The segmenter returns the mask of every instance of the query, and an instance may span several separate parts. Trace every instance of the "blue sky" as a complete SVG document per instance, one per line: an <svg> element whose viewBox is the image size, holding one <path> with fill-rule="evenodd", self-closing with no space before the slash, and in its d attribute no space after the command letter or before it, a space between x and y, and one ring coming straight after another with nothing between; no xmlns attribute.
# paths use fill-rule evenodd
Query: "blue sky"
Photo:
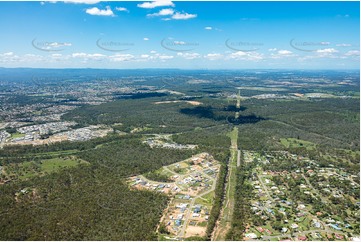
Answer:
<svg viewBox="0 0 361 242"><path fill-rule="evenodd" d="M0 67L80 68L168 68L201 69L287 68L292 69L359 69L360 61L359 51L360 47L360 6L359 2L183 2L165 0L146 2L99 2L95 0L74 0L66 2L0 2L0 28L2 32L0 51Z"/></svg>

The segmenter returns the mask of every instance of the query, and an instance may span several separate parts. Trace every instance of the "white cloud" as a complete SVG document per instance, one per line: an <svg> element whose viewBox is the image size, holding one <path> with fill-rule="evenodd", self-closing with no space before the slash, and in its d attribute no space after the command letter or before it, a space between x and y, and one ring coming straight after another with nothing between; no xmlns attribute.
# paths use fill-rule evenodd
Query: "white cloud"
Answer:
<svg viewBox="0 0 361 242"><path fill-rule="evenodd" d="M336 44L336 46L341 47L349 47L353 45L349 44L343 43L341 44Z"/></svg>
<svg viewBox="0 0 361 242"><path fill-rule="evenodd" d="M175 20L185 20L195 18L197 17L197 14L182 13L176 12L171 18Z"/></svg>
<svg viewBox="0 0 361 242"><path fill-rule="evenodd" d="M189 60L199 58L201 57L201 55L197 53L186 53L181 52L177 53L177 56L182 57Z"/></svg>
<svg viewBox="0 0 361 242"><path fill-rule="evenodd" d="M208 30L212 30L214 28L210 27L206 27L203 29Z"/></svg>
<svg viewBox="0 0 361 242"><path fill-rule="evenodd" d="M149 52L152 54L156 54L157 52L153 50Z"/></svg>
<svg viewBox="0 0 361 242"><path fill-rule="evenodd" d="M149 58L151 56L147 54L143 54L142 53L141 58Z"/></svg>
<svg viewBox="0 0 361 242"><path fill-rule="evenodd" d="M159 55L158 58L162 60L174 59L173 58L175 57L173 56L163 55Z"/></svg>
<svg viewBox="0 0 361 242"><path fill-rule="evenodd" d="M108 56L102 54L96 53L92 54L82 53L72 53L71 57L72 56L74 58L83 58L87 60L91 59L93 60L97 60L104 59Z"/></svg>
<svg viewBox="0 0 361 242"><path fill-rule="evenodd" d="M116 11L125 12L129 12L129 10L127 8L123 7L116 7L115 9Z"/></svg>
<svg viewBox="0 0 361 242"><path fill-rule="evenodd" d="M81 4L95 4L100 2L100 0L67 0L65 1L50 1L51 3L62 2L66 3Z"/></svg>
<svg viewBox="0 0 361 242"><path fill-rule="evenodd" d="M238 52L234 52L230 54L231 59L232 58L236 58L240 57L247 56L247 53L242 51L236 51Z"/></svg>
<svg viewBox="0 0 361 242"><path fill-rule="evenodd" d="M1 55L5 56L12 56L15 54L12 52L7 52Z"/></svg>
<svg viewBox="0 0 361 242"><path fill-rule="evenodd" d="M325 54L337 53L338 51L336 49L332 48L328 48L324 49L319 49L315 51L318 53L324 53L322 54L327 53Z"/></svg>
<svg viewBox="0 0 361 242"><path fill-rule="evenodd" d="M175 13L174 9L168 8L166 9L161 9L159 12L151 14L147 14L147 17L167 16L170 16L166 18L162 18L162 20L166 21L173 20L185 20L195 18L197 17L197 14L193 14L176 12Z"/></svg>
<svg viewBox="0 0 361 242"><path fill-rule="evenodd" d="M136 5L141 8L145 8L150 9L158 7L170 6L174 7L175 6L173 2L169 0L157 0L150 2L146 2L139 4Z"/></svg>
<svg viewBox="0 0 361 242"><path fill-rule="evenodd" d="M110 61L116 62L129 61L134 59L134 56L130 54L114 54L116 55L109 56Z"/></svg>
<svg viewBox="0 0 361 242"><path fill-rule="evenodd" d="M166 9L163 9L158 12L159 13L147 14L147 18L148 17L163 16L172 15L174 14L174 10L170 8Z"/></svg>
<svg viewBox="0 0 361 242"><path fill-rule="evenodd" d="M222 58L223 56L222 54L216 53L210 53L206 55L203 57L209 60L217 60Z"/></svg>
<svg viewBox="0 0 361 242"><path fill-rule="evenodd" d="M67 46L72 46L72 45L71 43L63 42L62 43L56 42L50 42L52 43L48 43L47 46L53 48L57 48Z"/></svg>
<svg viewBox="0 0 361 242"><path fill-rule="evenodd" d="M271 49L268 50L273 53L270 54L270 58L275 59L277 59L284 58L297 56L291 51L287 50L278 50L275 48Z"/></svg>
<svg viewBox="0 0 361 242"><path fill-rule="evenodd" d="M109 6L106 6L106 9L102 9L102 10L96 7L91 8L87 9L86 8L86 13L91 14L89 15L105 16L114 16L114 14L112 10L111 10Z"/></svg>
<svg viewBox="0 0 361 242"><path fill-rule="evenodd" d="M43 5L46 3L42 1L41 0L40 4Z"/></svg>
<svg viewBox="0 0 361 242"><path fill-rule="evenodd" d="M345 56L360 56L360 51L358 50L351 50L347 52L346 51Z"/></svg>
<svg viewBox="0 0 361 242"><path fill-rule="evenodd" d="M286 56L291 55L292 55L292 52L287 50L279 50L277 53L280 55L288 55Z"/></svg>
<svg viewBox="0 0 361 242"><path fill-rule="evenodd" d="M142 39L145 41L148 41L150 39L146 37Z"/></svg>
<svg viewBox="0 0 361 242"><path fill-rule="evenodd" d="M263 55L259 53L255 52L251 52L237 51L238 52L234 52L227 56L226 59L243 60L247 60L256 61L261 60L263 59Z"/></svg>
<svg viewBox="0 0 361 242"><path fill-rule="evenodd" d="M86 57L87 54L85 53L73 53L72 56L74 58L82 57Z"/></svg>
<svg viewBox="0 0 361 242"><path fill-rule="evenodd" d="M0 54L0 63L4 63L6 64L13 63L17 64L22 62L25 63L44 62L46 62L44 56L32 54L27 54L20 56L17 55L12 52L5 52L7 53Z"/></svg>

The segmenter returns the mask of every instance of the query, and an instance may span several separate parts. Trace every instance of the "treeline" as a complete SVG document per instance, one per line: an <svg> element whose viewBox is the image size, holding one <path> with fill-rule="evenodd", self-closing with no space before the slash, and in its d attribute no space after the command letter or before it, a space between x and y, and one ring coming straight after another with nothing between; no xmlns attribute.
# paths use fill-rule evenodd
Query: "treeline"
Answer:
<svg viewBox="0 0 361 242"><path fill-rule="evenodd" d="M245 164L243 160L241 160L241 166L237 168L236 174L235 201L234 209L232 219L231 229L228 232L226 236L226 240L238 241L243 240L246 227L247 223L249 223L252 216L250 208L251 207L250 202L252 198L252 193L253 189L251 183L250 185L249 180L252 176L252 170L255 165L254 163L249 163Z"/></svg>
<svg viewBox="0 0 361 242"><path fill-rule="evenodd" d="M211 211L209 217L206 232L206 237L209 241L210 239L213 231L220 214L221 211L224 192L226 180L228 170L226 164L222 163L221 167L220 168L219 175L217 180L217 184L215 190L215 196L213 202Z"/></svg>
<svg viewBox="0 0 361 242"><path fill-rule="evenodd" d="M66 141L51 144L47 145L18 145L6 146L2 149L0 149L0 165L12 163L17 163L26 161L37 160L52 158L57 155L64 151L74 151L74 153L95 148L98 145L115 141L120 139L119 135L114 134L110 134L102 138L97 138L86 141L78 141L74 142ZM55 153L60 152L57 154Z"/></svg>
<svg viewBox="0 0 361 242"><path fill-rule="evenodd" d="M167 175L163 174L158 171L150 171L152 172L148 172L144 174L145 177L151 180L161 182L172 182Z"/></svg>
<svg viewBox="0 0 361 242"><path fill-rule="evenodd" d="M116 129L127 132L135 128L142 127L147 129L142 130L141 133L174 133L192 130L197 127L206 127L218 124L220 122L210 119L199 119L198 117L180 113L181 108L189 108L190 104L180 102L178 103L158 103L156 102L178 100L177 98L165 96L166 97L154 97L134 100L130 99L123 100L119 100L95 106L86 106L71 111L63 116L62 115L63 120L68 120L75 121L84 126L92 124L104 124L111 125L115 123L121 123L124 125L116 127Z"/></svg>
<svg viewBox="0 0 361 242"><path fill-rule="evenodd" d="M224 163L228 161L230 154L229 150L230 144L230 139L225 134L230 131L230 127L226 125L222 126L217 126L209 128L197 129L193 131L187 132L180 134L173 135L172 138L176 143L185 144L193 144L198 145L200 151L207 152L213 155L215 159Z"/></svg>

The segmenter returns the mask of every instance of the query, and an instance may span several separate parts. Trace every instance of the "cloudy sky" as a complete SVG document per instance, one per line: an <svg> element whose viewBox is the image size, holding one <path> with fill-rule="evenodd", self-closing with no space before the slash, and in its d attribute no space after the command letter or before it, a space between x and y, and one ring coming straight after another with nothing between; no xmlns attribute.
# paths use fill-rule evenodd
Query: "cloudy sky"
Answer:
<svg viewBox="0 0 361 242"><path fill-rule="evenodd" d="M0 42L0 67L30 67L53 68L78 67L95 68L153 68L214 69L272 68L307 69L359 69L360 61L359 51L360 47L359 2L200 2L183 2L164 0L145 2L100 2L96 0L73 0L63 2L59 1L45 2L0 2L0 28L2 32Z"/></svg>

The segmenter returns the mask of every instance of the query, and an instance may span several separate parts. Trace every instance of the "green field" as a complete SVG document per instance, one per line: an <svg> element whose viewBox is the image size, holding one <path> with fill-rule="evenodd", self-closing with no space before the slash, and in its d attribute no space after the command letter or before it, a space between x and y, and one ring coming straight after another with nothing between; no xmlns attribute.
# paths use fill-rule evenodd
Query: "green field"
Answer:
<svg viewBox="0 0 361 242"><path fill-rule="evenodd" d="M68 158L55 158L38 161L25 162L18 164L11 164L4 167L5 172L6 170L7 177L13 180L17 179L22 180L30 178L36 176L43 175L51 173L56 172L64 168L74 167L78 165L86 162L79 159L75 159L67 157Z"/></svg>
<svg viewBox="0 0 361 242"><path fill-rule="evenodd" d="M18 132L16 133L11 134L11 138L13 139L16 138L20 138L25 137L25 134L19 133Z"/></svg>
<svg viewBox="0 0 361 242"><path fill-rule="evenodd" d="M280 141L283 146L287 148L296 148L303 147L307 149L308 150L314 150L315 148L315 144L311 142L303 140L292 138L281 138Z"/></svg>

